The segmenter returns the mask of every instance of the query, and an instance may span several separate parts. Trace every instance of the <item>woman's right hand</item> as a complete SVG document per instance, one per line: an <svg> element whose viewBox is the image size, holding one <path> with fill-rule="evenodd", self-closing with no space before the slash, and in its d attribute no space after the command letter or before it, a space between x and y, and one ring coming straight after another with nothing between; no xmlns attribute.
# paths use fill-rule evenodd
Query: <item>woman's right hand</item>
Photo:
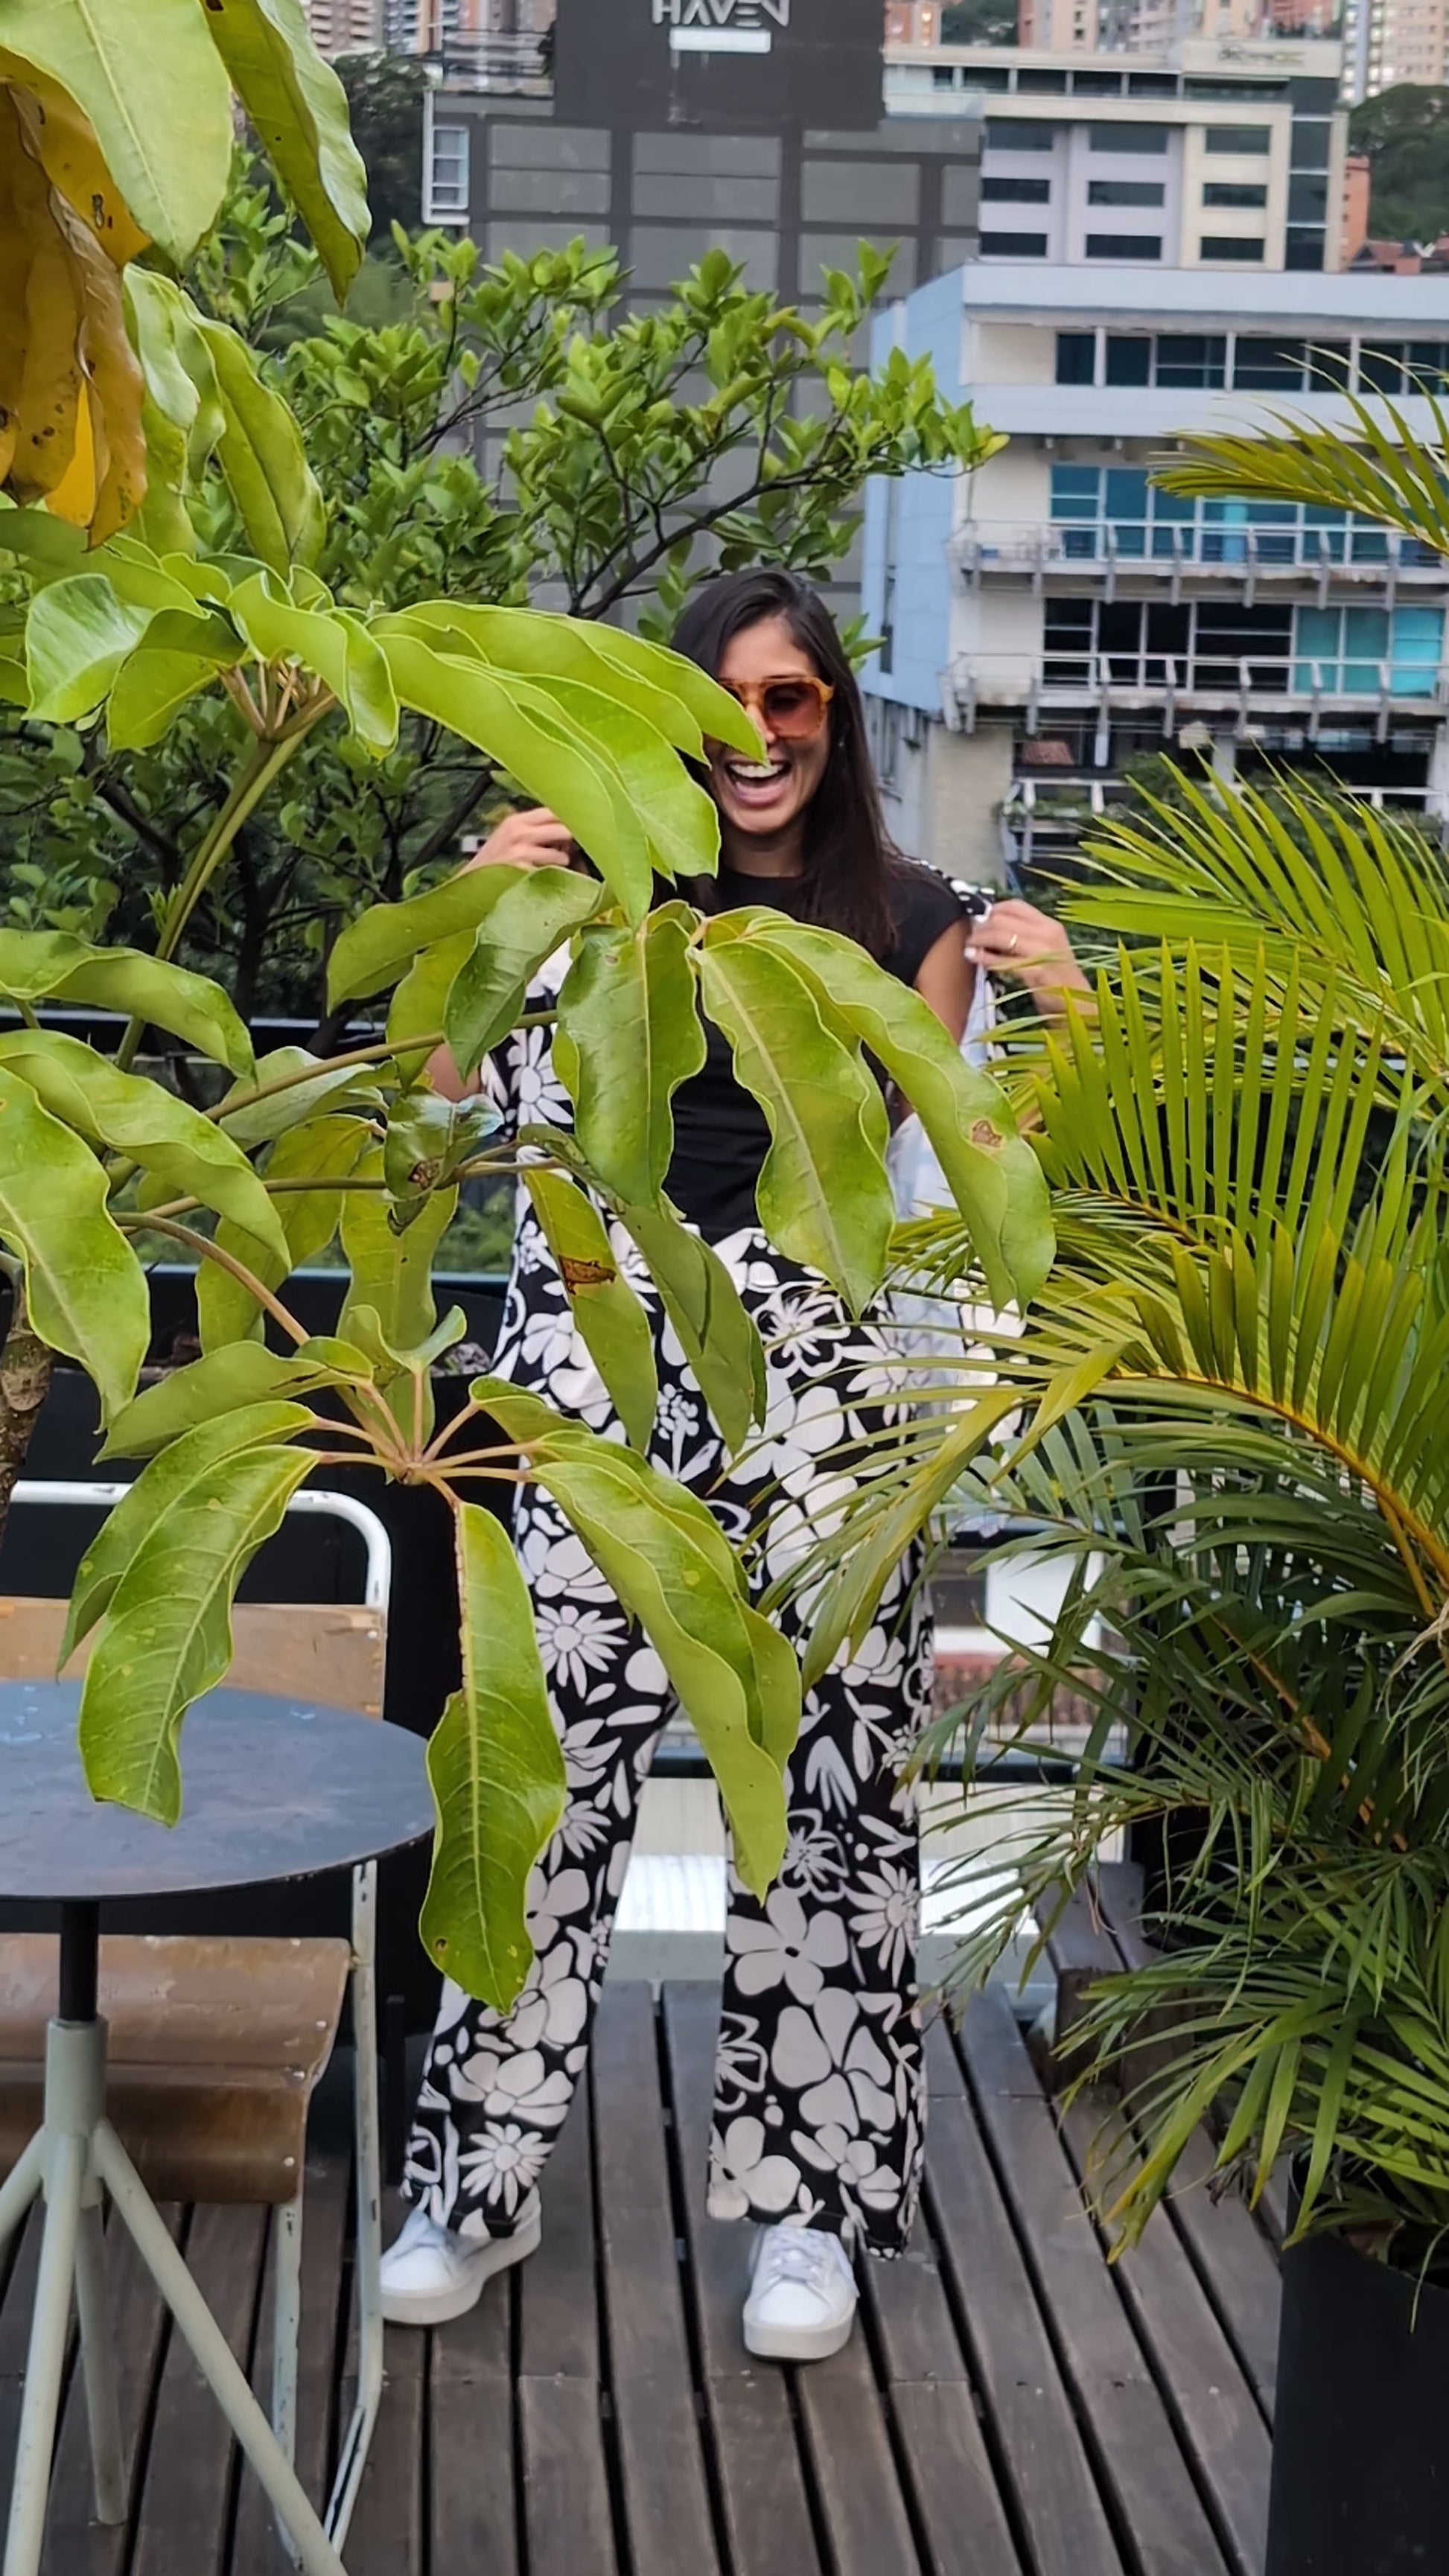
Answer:
<svg viewBox="0 0 1449 2576"><path fill-rule="evenodd" d="M568 827L548 809L540 807L509 814L503 818L477 852L466 862L468 869L503 864L532 869L548 866L571 866L576 846Z"/></svg>

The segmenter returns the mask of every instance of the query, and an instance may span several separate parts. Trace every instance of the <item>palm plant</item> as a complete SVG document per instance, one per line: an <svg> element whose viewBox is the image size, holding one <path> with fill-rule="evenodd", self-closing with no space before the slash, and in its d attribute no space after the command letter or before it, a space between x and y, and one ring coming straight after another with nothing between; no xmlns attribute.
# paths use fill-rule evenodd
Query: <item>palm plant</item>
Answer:
<svg viewBox="0 0 1449 2576"><path fill-rule="evenodd" d="M1017 1522L1004 1547L1055 1559L1066 1585L1053 1630L938 1726L928 1757L955 1742L979 1771L985 1742L1033 1726L1065 1685L1095 1713L1078 1783L1066 1800L1026 1801L1012 1828L1016 1881L990 1913L978 1887L950 1982L959 1992L986 1972L1029 1904L1048 1926L1116 1834L1149 1818L1177 1824L1155 1960L1100 1986L1086 2028L1091 2073L1126 2072L1135 2137L1106 2195L1128 2238L1140 2231L1204 2115L1217 2120L1218 2164L1259 2194L1282 2156L1300 2160L1299 2230L1342 2227L1408 2267L1449 2275L1449 1272L1443 1240L1449 1150L1449 869L1423 834L1341 798L1279 782L1271 795L1207 785L1105 828L1089 846L1097 880L1069 909L1115 944L1091 1005L1056 1030L1014 1030L1012 1080L1055 1195L1059 1260L1026 1317L981 1327L925 1408L877 1439L873 1472L816 1558L815 1666L867 1618L881 1571L910 1532L966 1510ZM1399 421L1366 455L1291 429L1251 449L1255 490L1367 508L1441 545L1445 463ZM914 1269L972 1295L970 1255L957 1219L917 1226L905 1246ZM1245 448L1204 446L1170 478L1178 489L1231 488ZM1154 2072L1133 2083L1132 2040L1152 2010Z"/></svg>

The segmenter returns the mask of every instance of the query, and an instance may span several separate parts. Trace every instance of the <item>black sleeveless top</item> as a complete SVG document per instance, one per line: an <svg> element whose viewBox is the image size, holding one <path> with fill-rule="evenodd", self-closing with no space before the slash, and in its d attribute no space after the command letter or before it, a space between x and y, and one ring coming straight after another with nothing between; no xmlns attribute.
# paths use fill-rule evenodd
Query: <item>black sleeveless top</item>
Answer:
<svg viewBox="0 0 1449 2576"><path fill-rule="evenodd" d="M770 1143L770 1129L760 1104L735 1080L731 1047L723 1032L706 1020L707 1061L699 1073L680 1086L674 1097L675 1150L666 1185L668 1196L708 1242L758 1223L754 1192ZM913 987L929 952L947 929L970 916L957 889L933 868L908 860L893 866L888 897L896 940L883 966L902 983ZM721 865L717 882L717 910L763 905L787 913L798 913L804 898L800 880L751 877Z"/></svg>

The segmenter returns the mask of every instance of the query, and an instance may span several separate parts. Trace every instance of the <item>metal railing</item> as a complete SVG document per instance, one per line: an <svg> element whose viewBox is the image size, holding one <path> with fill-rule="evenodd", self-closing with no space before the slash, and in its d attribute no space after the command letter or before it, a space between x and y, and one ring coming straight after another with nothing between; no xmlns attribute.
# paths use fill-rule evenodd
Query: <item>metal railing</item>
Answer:
<svg viewBox="0 0 1449 2576"><path fill-rule="evenodd" d="M1165 733L1173 729L1178 708L1185 704L1233 714L1239 735L1247 734L1253 714L1273 705L1303 713L1311 740L1327 712L1351 709L1373 713L1379 740L1386 738L1393 712L1441 715L1449 711L1449 665L1417 665L1350 655L1323 657L1270 650L1239 657L1201 644L1189 655L1173 656L1148 651L1046 650L1039 655L965 654L957 656L943 677L946 719L959 731L974 732L981 707L1023 707L1028 735L1037 732L1043 710L1089 706L1107 718L1116 707L1160 707Z"/></svg>
<svg viewBox="0 0 1449 2576"><path fill-rule="evenodd" d="M461 31L444 36L431 58L440 67L443 89L467 93L495 91L536 96L551 95L553 84L552 34Z"/></svg>
<svg viewBox="0 0 1449 2576"><path fill-rule="evenodd" d="M965 586L976 591L991 577L1029 578L1035 588L1062 570L1094 572L1106 580L1109 597L1118 571L1159 576L1176 591L1184 574L1229 574L1242 583L1249 603L1259 576L1316 579L1321 598L1336 581L1381 589L1388 605L1401 581L1418 590L1449 585L1449 563L1416 540L1365 523L1264 525L1155 521L1149 514L1136 521L1119 517L1028 522L973 520L957 531L948 548L951 564Z"/></svg>

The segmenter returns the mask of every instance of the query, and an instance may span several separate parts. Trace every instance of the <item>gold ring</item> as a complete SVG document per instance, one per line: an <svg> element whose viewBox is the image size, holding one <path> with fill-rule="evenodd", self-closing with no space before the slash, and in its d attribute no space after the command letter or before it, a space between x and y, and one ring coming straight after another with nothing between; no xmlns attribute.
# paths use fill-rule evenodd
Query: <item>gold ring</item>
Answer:
<svg viewBox="0 0 1449 2576"><path fill-rule="evenodd" d="M1008 953L1015 953L1018 946L1018 935L1013 934L1008 945Z"/></svg>

